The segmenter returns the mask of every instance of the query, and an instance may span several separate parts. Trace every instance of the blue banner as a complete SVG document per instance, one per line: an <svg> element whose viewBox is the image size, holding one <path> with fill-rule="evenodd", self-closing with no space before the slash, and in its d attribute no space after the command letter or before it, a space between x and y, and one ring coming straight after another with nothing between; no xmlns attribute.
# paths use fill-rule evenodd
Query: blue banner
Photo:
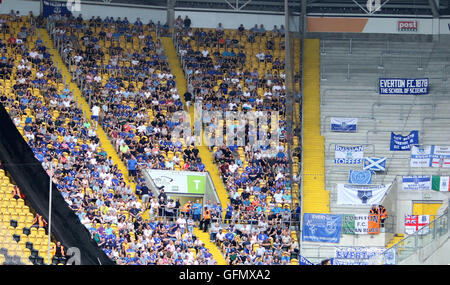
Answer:
<svg viewBox="0 0 450 285"><path fill-rule="evenodd" d="M301 255L299 255L298 259L299 265L314 265L314 264L303 256Z"/></svg>
<svg viewBox="0 0 450 285"><path fill-rule="evenodd" d="M419 144L419 135L417 130L413 130L415 131L411 131L409 135L405 136L397 134L391 132L391 137L390 150L393 151L410 151L412 145L416 145Z"/></svg>
<svg viewBox="0 0 450 285"><path fill-rule="evenodd" d="M385 171L386 169L386 157L382 157L378 158L374 157L365 157L363 161L363 168L364 170L379 171Z"/></svg>
<svg viewBox="0 0 450 285"><path fill-rule="evenodd" d="M324 242L335 243L339 243L340 239L342 222L342 215L319 214L305 213L304 215L303 226L302 239L303 241Z"/></svg>
<svg viewBox="0 0 450 285"><path fill-rule="evenodd" d="M331 118L331 131L336 132L356 132L357 128L357 123L358 119L356 118Z"/></svg>
<svg viewBox="0 0 450 285"><path fill-rule="evenodd" d="M51 14L52 15L70 16L71 12L68 5L78 4L79 6L79 0L77 1L74 0L70 1L62 1L64 2L57 1L53 1L43 0L43 16L48 18Z"/></svg>
<svg viewBox="0 0 450 285"><path fill-rule="evenodd" d="M372 173L371 171L363 170L364 171L356 170L350 170L349 177L349 183L352 184L371 184L372 180Z"/></svg>
<svg viewBox="0 0 450 285"><path fill-rule="evenodd" d="M429 78L417 78L413 79L395 78L379 78L379 94L386 95L421 95L429 93Z"/></svg>

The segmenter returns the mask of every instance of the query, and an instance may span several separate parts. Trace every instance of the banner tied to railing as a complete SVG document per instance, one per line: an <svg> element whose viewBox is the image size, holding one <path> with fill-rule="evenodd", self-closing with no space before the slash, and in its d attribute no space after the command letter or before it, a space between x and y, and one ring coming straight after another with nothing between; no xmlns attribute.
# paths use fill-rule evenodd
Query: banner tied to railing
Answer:
<svg viewBox="0 0 450 285"><path fill-rule="evenodd" d="M419 134L417 130L412 130L408 135L404 136L400 134L396 134L393 132L391 132L391 137L390 150L393 151L407 151L411 150L411 146L419 144Z"/></svg>
<svg viewBox="0 0 450 285"><path fill-rule="evenodd" d="M362 164L363 159L364 155L364 147L362 146L354 146L350 147L346 146L335 145L335 163L338 164Z"/></svg>
<svg viewBox="0 0 450 285"><path fill-rule="evenodd" d="M392 184L382 185L364 185L342 184L337 184L338 195L337 202L338 205L379 205L387 192L391 185Z"/></svg>
<svg viewBox="0 0 450 285"><path fill-rule="evenodd" d="M450 168L450 146L442 146L431 145L427 146L411 146L411 152L410 167L425 167L446 168Z"/></svg>
<svg viewBox="0 0 450 285"><path fill-rule="evenodd" d="M339 243L340 239L342 222L342 215L321 214L309 213L304 213L303 218L303 223L302 240L305 241L320 242Z"/></svg>
<svg viewBox="0 0 450 285"><path fill-rule="evenodd" d="M391 265L396 264L396 254L394 249L388 249L381 247L335 247L335 254L334 258L331 258L331 265L367 265L378 264Z"/></svg>
<svg viewBox="0 0 450 285"><path fill-rule="evenodd" d="M356 132L357 130L357 125L358 119L356 118L340 118L335 117L331 118L331 131L336 132Z"/></svg>
<svg viewBox="0 0 450 285"><path fill-rule="evenodd" d="M429 93L429 78L417 78L413 79L399 78L379 78L379 94L384 95L423 95Z"/></svg>

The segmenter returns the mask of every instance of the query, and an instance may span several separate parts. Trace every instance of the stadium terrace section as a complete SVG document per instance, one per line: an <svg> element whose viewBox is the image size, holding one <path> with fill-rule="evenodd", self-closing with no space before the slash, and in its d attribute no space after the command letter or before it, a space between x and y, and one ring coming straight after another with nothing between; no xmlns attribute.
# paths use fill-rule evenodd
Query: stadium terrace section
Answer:
<svg viewBox="0 0 450 285"><path fill-rule="evenodd" d="M144 218L144 208L133 189L125 183L123 175L102 147L96 134L94 127L74 101L72 91L67 89L62 81L61 73L55 68L52 57L34 28L27 31L27 40L17 41L9 40L6 44L2 39L1 46L9 53L3 53L3 61L10 63L4 69L8 76L5 80L5 88L0 100L6 107L12 119L45 169L49 171L53 169L53 181L69 206L74 210L82 223L92 232L92 237L107 254L119 264L208 264L215 263L212 256L199 239L194 240L191 232L182 233L177 224L172 221L160 222ZM175 258L174 251L180 251L179 255L186 258Z"/></svg>
<svg viewBox="0 0 450 285"><path fill-rule="evenodd" d="M241 26L231 30L223 29L220 24L216 29L189 28L180 17L176 21L176 41L178 53L185 68L185 74L188 79L188 92L196 103L202 106L204 110L220 112L215 116L207 116L202 118L204 129L214 131L207 134L210 138L225 137L229 128L238 129L237 120L226 120L225 112L269 112L269 121L276 119L275 112L279 115L278 130L279 142L269 145L257 146L249 142L249 121L245 127L245 146L239 146L235 136L234 143L225 145L212 145L211 148L230 197L230 204L227 210L230 220L240 223L260 225L267 231L266 225L274 226L281 225L288 233L283 240L280 235L270 236L269 244L277 248L282 240L286 241L282 246L284 254L292 256L295 251L295 232L290 230L289 226L297 221L290 190L293 185L298 182L298 177L294 175L294 182L289 179L286 141L284 59L284 27L276 28L267 32L263 25L246 30ZM227 242L222 248L228 257L230 253L230 247ZM260 236L263 244L268 237ZM264 131L271 132L269 123L269 129ZM264 246L260 250L264 253Z"/></svg>

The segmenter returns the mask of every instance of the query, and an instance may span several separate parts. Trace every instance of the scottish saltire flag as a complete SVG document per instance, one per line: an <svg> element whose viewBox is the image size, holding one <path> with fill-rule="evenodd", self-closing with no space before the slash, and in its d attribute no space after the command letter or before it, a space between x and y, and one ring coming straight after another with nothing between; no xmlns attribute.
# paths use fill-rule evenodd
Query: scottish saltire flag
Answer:
<svg viewBox="0 0 450 285"><path fill-rule="evenodd" d="M356 132L357 128L357 123L358 119L356 118L331 118L331 131L336 132Z"/></svg>
<svg viewBox="0 0 450 285"><path fill-rule="evenodd" d="M349 183L352 184L371 184L372 182L372 171L364 170L350 170L349 175Z"/></svg>
<svg viewBox="0 0 450 285"><path fill-rule="evenodd" d="M386 157L378 157L380 158L374 157L365 157L363 160L363 168L364 170L379 171L385 171L386 169Z"/></svg>

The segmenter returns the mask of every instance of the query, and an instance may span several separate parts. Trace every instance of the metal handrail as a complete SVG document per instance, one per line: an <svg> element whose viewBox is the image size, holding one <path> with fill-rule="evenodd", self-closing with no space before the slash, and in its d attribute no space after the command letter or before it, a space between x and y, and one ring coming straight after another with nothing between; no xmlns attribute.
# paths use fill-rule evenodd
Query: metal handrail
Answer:
<svg viewBox="0 0 450 285"><path fill-rule="evenodd" d="M324 123L320 125L322 126L321 127L325 129L323 131L324 133L326 129L328 133L328 129L324 127L327 125L325 124L328 120L329 119L334 118L341 117L343 116L333 116L330 115L323 117L322 121L323 119ZM377 126L377 120L373 118L366 116L357 116L354 118L361 119L367 119L373 121L374 125L374 129L376 130Z"/></svg>
<svg viewBox="0 0 450 285"><path fill-rule="evenodd" d="M410 108L412 106L432 106L433 115L436 107L436 104L434 103L415 103L411 104L397 103L384 103L376 102L378 103L373 103L371 107L371 115L373 119L374 117L374 111L376 105L377 107L384 106L401 106L402 108L408 106L409 104Z"/></svg>
<svg viewBox="0 0 450 285"><path fill-rule="evenodd" d="M443 214L427 225L419 229L419 230L408 236L392 246L386 249L381 255L389 254L392 249L395 250L397 258L395 260L397 264L402 261L409 257L428 244L420 244L421 237L425 236L431 233L431 240L427 243L429 244L434 241L438 238L444 235L449 232L450 224L450 212L447 206L447 208ZM405 251L403 246L413 239L413 243L412 251ZM399 252L404 252L408 255L402 256L402 260L399 260ZM439 233L436 231L438 230L442 231ZM442 227L439 226L442 225Z"/></svg>
<svg viewBox="0 0 450 285"><path fill-rule="evenodd" d="M391 133L393 132L399 134L397 133L401 133L405 131L403 130L390 130L388 131L384 130L370 129L366 131L366 143L368 143L368 141L369 133L373 133L375 134L380 132L381 133ZM419 131L422 133L422 130Z"/></svg>
<svg viewBox="0 0 450 285"><path fill-rule="evenodd" d="M422 120L422 124L421 128L422 128L421 130L422 134L425 133L425 121L428 120L450 120L450 117L437 117L431 116L433 117L424 117Z"/></svg>
<svg viewBox="0 0 450 285"><path fill-rule="evenodd" d="M372 146L373 151L372 154L375 155L375 149L376 149L374 144L353 144L351 145L343 143L344 144L336 143L329 143L327 149L327 151L326 155L330 155L331 152L332 154L331 147L332 145L336 145L351 146L364 146L364 151L366 148L366 146Z"/></svg>

